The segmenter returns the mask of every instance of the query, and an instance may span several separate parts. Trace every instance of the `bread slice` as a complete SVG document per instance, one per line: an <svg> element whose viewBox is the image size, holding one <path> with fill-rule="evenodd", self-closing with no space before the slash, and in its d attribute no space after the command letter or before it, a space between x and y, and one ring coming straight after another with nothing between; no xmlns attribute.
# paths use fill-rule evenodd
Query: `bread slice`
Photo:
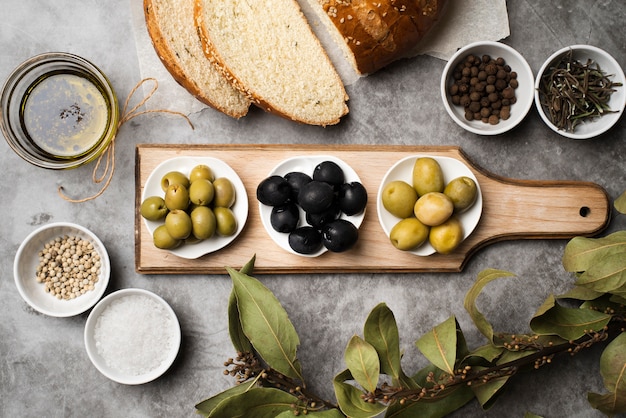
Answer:
<svg viewBox="0 0 626 418"><path fill-rule="evenodd" d="M247 114L251 101L231 84L214 65L205 56L194 23L194 0L144 0L144 11L147 29L152 41L155 51L166 68L177 82L203 103L232 117L239 118Z"/></svg>
<svg viewBox="0 0 626 418"><path fill-rule="evenodd" d="M302 123L325 126L338 123L341 117L348 113L346 102L348 98L343 84L322 46L311 30L296 0L284 0L279 3L269 0L195 0L195 19L206 56L220 67L226 76L257 105L265 110Z"/></svg>
<svg viewBox="0 0 626 418"><path fill-rule="evenodd" d="M446 0L303 0L307 2L339 45L345 57L353 66L357 73L361 75L373 73L399 59L408 57L417 44L434 26L444 13Z"/></svg>

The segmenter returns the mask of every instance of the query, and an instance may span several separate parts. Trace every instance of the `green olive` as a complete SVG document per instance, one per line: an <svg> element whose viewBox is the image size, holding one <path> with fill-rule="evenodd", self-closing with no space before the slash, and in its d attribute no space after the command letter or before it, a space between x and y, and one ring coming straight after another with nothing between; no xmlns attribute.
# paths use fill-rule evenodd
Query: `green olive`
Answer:
<svg viewBox="0 0 626 418"><path fill-rule="evenodd" d="M198 239L202 240L210 238L215 234L217 223L215 214L209 207L203 206L198 206L192 211L190 215L192 226L192 235Z"/></svg>
<svg viewBox="0 0 626 418"><path fill-rule="evenodd" d="M229 208L235 203L236 197L236 192L233 184L229 179L224 177L221 177L214 180L213 184L215 191L214 201L213 203L215 207L220 207Z"/></svg>
<svg viewBox="0 0 626 418"><path fill-rule="evenodd" d="M212 182L206 179L200 178L190 184L189 189L189 198L192 203L196 205L207 206L213 201L215 190Z"/></svg>
<svg viewBox="0 0 626 418"><path fill-rule="evenodd" d="M453 212L454 206L451 200L445 194L437 192L429 192L419 198L415 204L414 211L416 218L426 225L431 226L439 225L449 219Z"/></svg>
<svg viewBox="0 0 626 418"><path fill-rule="evenodd" d="M168 211L163 198L159 196L150 196L145 199L142 203L140 208L140 212L141 216L148 220L153 221L158 221L163 219L167 215Z"/></svg>
<svg viewBox="0 0 626 418"><path fill-rule="evenodd" d="M465 176L461 176L450 181L446 186L443 193L450 198L453 203L454 209L458 214L466 210L473 205L477 198L478 193L477 186L474 180Z"/></svg>
<svg viewBox="0 0 626 418"><path fill-rule="evenodd" d="M443 192L445 184L442 170L438 162L434 158L428 157L420 157L414 163L412 179L413 185L419 196L422 196L427 193L432 192Z"/></svg>
<svg viewBox="0 0 626 418"><path fill-rule="evenodd" d="M212 182L214 179L214 175L212 169L208 166L204 164L199 164L192 168L189 175L189 181L192 183L199 179L204 179L208 180Z"/></svg>
<svg viewBox="0 0 626 418"><path fill-rule="evenodd" d="M190 183L188 178L182 173L178 171L172 171L165 174L161 179L160 183L161 187L164 192L167 190L170 185L177 184L183 185L186 189Z"/></svg>
<svg viewBox="0 0 626 418"><path fill-rule="evenodd" d="M165 193L164 201L167 208L171 211L176 209L185 210L189 205L189 194L188 190L185 186L178 184L171 184L167 189Z"/></svg>
<svg viewBox="0 0 626 418"><path fill-rule="evenodd" d="M445 223L432 227L429 234L429 242L436 251L441 254L446 254L450 253L459 246L459 245L463 240L463 235L464 235L462 223L456 216L451 216Z"/></svg>
<svg viewBox="0 0 626 418"><path fill-rule="evenodd" d="M414 207L418 197L417 193L411 185L401 180L397 180L389 182L383 189L381 199L385 209L395 216L402 219L407 218L413 215Z"/></svg>
<svg viewBox="0 0 626 418"><path fill-rule="evenodd" d="M167 230L166 226L164 224L159 226L154 230L153 235L153 242L155 246L160 249L171 249L175 248L180 245L181 241L172 237Z"/></svg>
<svg viewBox="0 0 626 418"><path fill-rule="evenodd" d="M214 213L216 220L216 229L218 234L222 236L232 236L236 232L237 228L237 221L235 216L233 212L230 208L222 207L214 207Z"/></svg>
<svg viewBox="0 0 626 418"><path fill-rule="evenodd" d="M169 212L165 219L165 226L168 232L172 238L180 240L186 239L191 234L192 230L192 224L190 216L183 210L176 209Z"/></svg>
<svg viewBox="0 0 626 418"><path fill-rule="evenodd" d="M420 222L419 220L414 217L410 217L401 220L394 226L390 232L390 239L393 245L398 249L406 251L411 250L423 244L428 239L429 231L429 227Z"/></svg>

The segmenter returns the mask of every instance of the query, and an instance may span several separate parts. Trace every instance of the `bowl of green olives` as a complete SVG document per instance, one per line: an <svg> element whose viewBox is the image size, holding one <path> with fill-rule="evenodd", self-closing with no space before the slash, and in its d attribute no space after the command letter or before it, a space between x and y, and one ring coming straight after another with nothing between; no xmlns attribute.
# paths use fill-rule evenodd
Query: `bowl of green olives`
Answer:
<svg viewBox="0 0 626 418"><path fill-rule="evenodd" d="M392 245L398 249L420 256L428 256L436 253L447 254L455 250L474 230L478 224L482 213L482 195L476 176L462 161L451 157L422 155L414 155L403 158L393 165L384 176L378 190L377 209L380 225L389 238Z"/></svg>
<svg viewBox="0 0 626 418"><path fill-rule="evenodd" d="M244 228L248 215L248 200L244 184L233 168L223 161L214 157L188 156L181 156L164 161L155 168L147 179L143 190L139 209L140 215L153 238L154 247L168 251L181 258L194 259L219 250L233 242Z"/></svg>
<svg viewBox="0 0 626 418"><path fill-rule="evenodd" d="M307 155L290 158L279 163L258 186L256 192L261 219L265 229L276 244L288 252L299 256L316 257L328 252L346 252L357 244L358 230L364 218L367 201L367 192L358 175L348 164L336 157L328 155Z"/></svg>
<svg viewBox="0 0 626 418"><path fill-rule="evenodd" d="M483 41L469 44L457 51L446 64L441 79L440 88L444 106L447 112L456 124L468 131L480 135L498 135L509 131L518 125L525 118L533 104L534 92L534 78L531 68L523 56L513 48L501 42Z"/></svg>

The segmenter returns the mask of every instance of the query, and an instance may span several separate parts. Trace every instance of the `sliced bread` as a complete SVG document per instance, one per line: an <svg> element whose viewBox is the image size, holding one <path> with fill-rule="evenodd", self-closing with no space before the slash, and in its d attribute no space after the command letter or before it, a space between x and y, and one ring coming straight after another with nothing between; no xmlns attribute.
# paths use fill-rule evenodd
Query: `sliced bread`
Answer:
<svg viewBox="0 0 626 418"><path fill-rule="evenodd" d="M205 56L194 23L194 0L144 0L144 11L147 28L155 50L160 59L175 80L199 100L207 105L235 118L239 118L247 114L251 101L231 84L214 65Z"/></svg>
<svg viewBox="0 0 626 418"><path fill-rule="evenodd" d="M302 123L325 126L338 123L341 117L348 113L346 102L348 98L342 82L322 46L311 30L296 0L284 0L279 3L269 0L195 0L195 21L206 57L217 65L229 79L257 105L265 110Z"/></svg>

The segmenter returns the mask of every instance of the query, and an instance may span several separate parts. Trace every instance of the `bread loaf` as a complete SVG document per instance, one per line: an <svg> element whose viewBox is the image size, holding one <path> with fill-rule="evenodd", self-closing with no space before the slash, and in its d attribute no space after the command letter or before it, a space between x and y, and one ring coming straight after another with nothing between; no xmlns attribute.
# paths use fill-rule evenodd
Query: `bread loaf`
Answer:
<svg viewBox="0 0 626 418"><path fill-rule="evenodd" d="M407 55L442 16L446 0L306 0L310 3L315 3L323 9L319 17L330 31L335 31L335 37L358 73L363 74L372 73Z"/></svg>
<svg viewBox="0 0 626 418"><path fill-rule="evenodd" d="M322 46L312 32L296 0L284 0L279 3L269 0L246 1L242 0L195 0L195 21L206 56L219 67L225 76L257 105L265 110L302 123L325 126L338 123L341 117L348 113L346 102L348 98L342 82Z"/></svg>
<svg viewBox="0 0 626 418"><path fill-rule="evenodd" d="M205 56L194 23L194 0L144 0L144 11L147 29L151 38L155 51L166 68L177 82L203 103L235 118L239 118L247 114L250 104L250 100L231 84Z"/></svg>

